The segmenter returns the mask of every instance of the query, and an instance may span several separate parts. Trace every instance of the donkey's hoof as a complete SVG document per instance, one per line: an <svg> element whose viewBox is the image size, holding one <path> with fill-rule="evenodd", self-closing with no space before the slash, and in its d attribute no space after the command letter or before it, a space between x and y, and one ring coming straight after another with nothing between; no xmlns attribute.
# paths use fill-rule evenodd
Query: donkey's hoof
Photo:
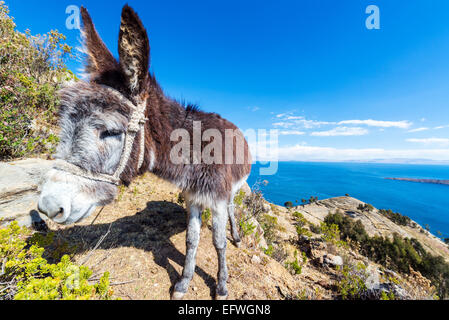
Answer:
<svg viewBox="0 0 449 320"><path fill-rule="evenodd" d="M215 297L215 300L227 300L228 296L229 295L218 295L218 293Z"/></svg>
<svg viewBox="0 0 449 320"><path fill-rule="evenodd" d="M185 294L186 293L178 292L173 292L172 297L171 295L171 300L182 300Z"/></svg>
<svg viewBox="0 0 449 320"><path fill-rule="evenodd" d="M234 241L234 243L235 247L240 248L241 246L241 241L240 240L238 241Z"/></svg>

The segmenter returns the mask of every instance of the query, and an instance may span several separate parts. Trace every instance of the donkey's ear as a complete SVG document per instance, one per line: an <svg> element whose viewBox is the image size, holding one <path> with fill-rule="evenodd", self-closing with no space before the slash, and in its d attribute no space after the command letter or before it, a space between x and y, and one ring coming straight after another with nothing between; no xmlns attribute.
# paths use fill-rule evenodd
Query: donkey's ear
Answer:
<svg viewBox="0 0 449 320"><path fill-rule="evenodd" d="M127 5L125 5L122 12L119 40L119 49L120 65L127 80L127 84L129 89L133 95L137 95L143 91L146 78L148 74L150 49L148 37L147 33L140 19L133 9Z"/></svg>
<svg viewBox="0 0 449 320"><path fill-rule="evenodd" d="M85 71L92 79L97 75L113 70L118 70L118 63L99 36L88 12L84 7L81 7L81 13L83 24L82 34L85 46L84 50L87 56Z"/></svg>

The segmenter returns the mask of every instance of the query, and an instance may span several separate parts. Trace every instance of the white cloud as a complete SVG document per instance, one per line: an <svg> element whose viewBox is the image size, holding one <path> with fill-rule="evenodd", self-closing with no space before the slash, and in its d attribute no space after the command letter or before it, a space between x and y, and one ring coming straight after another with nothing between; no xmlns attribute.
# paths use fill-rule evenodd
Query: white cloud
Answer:
<svg viewBox="0 0 449 320"><path fill-rule="evenodd" d="M325 125L336 124L332 122L320 121L312 120L308 120L303 117L297 117L289 116L276 123L273 123L273 126L277 127L288 128L294 127L297 128L301 128L310 129L319 127L323 125Z"/></svg>
<svg viewBox="0 0 449 320"><path fill-rule="evenodd" d="M420 127L422 128L418 128L407 131L411 133L416 132L420 132L429 130L429 128L425 127Z"/></svg>
<svg viewBox="0 0 449 320"><path fill-rule="evenodd" d="M280 131L278 132L280 136L281 135L285 136L292 135L304 135L305 133L306 132L295 130L283 130L285 131Z"/></svg>
<svg viewBox="0 0 449 320"><path fill-rule="evenodd" d="M378 127L389 128L394 127L404 129L408 129L413 123L406 120L400 121L383 121L368 119L370 120L348 120L342 121L337 124L342 125L348 124L361 125L365 125L374 127Z"/></svg>
<svg viewBox="0 0 449 320"><path fill-rule="evenodd" d="M366 126L384 128L394 128L407 129L411 127L413 123L407 120L397 121L386 121L367 119L369 120L345 120L338 122L334 122L313 120L309 120L302 116L298 116L294 115L294 112L287 112L275 115L277 120L272 126L282 128L301 129L311 129L318 128L322 126L331 125L351 125ZM348 133L347 135L352 135ZM360 127L358 130L360 131Z"/></svg>
<svg viewBox="0 0 449 320"><path fill-rule="evenodd" d="M388 150L381 148L367 148L363 149L349 148L338 149L331 147L322 147L302 145L298 144L293 146L276 147L276 145L271 145L264 149L259 146L258 153L253 153L253 158L262 161L272 160L287 161L309 161L313 160L336 161L361 160L388 159L424 159L440 161L449 161L449 149L420 149Z"/></svg>
<svg viewBox="0 0 449 320"><path fill-rule="evenodd" d="M449 128L449 125L445 125L441 126L438 126L433 129L439 130L440 129Z"/></svg>
<svg viewBox="0 0 449 320"><path fill-rule="evenodd" d="M331 136L360 136L368 134L369 132L368 130L363 128L357 127L337 127L328 131L324 131L312 132L311 135L312 136L330 137Z"/></svg>
<svg viewBox="0 0 449 320"><path fill-rule="evenodd" d="M253 106L253 107L248 108L253 112L259 111L260 109L261 108L257 106Z"/></svg>
<svg viewBox="0 0 449 320"><path fill-rule="evenodd" d="M293 112L286 112L288 113L283 113L276 115L276 118L281 120L273 124L274 127L289 128L301 128L310 129L319 127L325 125L335 124L335 122L320 121L314 120L309 120L302 116L297 116L293 115Z"/></svg>
<svg viewBox="0 0 449 320"><path fill-rule="evenodd" d="M449 139L447 138L426 138L420 139L412 138L405 140L408 142L425 144L429 145L430 144L444 145L443 146L449 145Z"/></svg>

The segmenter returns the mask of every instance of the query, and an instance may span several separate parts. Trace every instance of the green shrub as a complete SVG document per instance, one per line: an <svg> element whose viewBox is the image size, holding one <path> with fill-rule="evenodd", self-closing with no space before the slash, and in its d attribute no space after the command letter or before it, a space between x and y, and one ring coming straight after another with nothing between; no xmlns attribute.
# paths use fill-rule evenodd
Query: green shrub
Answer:
<svg viewBox="0 0 449 320"><path fill-rule="evenodd" d="M318 197L311 196L309 200L310 205L311 204L317 202L319 200Z"/></svg>
<svg viewBox="0 0 449 320"><path fill-rule="evenodd" d="M303 252L301 252L301 262L299 262L298 257L298 253L295 249L294 256L295 260L291 262L287 262L285 263L285 267L290 270L295 274L301 274L303 266L306 265L308 260L306 254Z"/></svg>
<svg viewBox="0 0 449 320"><path fill-rule="evenodd" d="M360 204L357 209L362 211L366 211L369 212L374 210L374 208L371 204L365 203L367 204Z"/></svg>
<svg viewBox="0 0 449 320"><path fill-rule="evenodd" d="M255 226L249 219L245 219L243 218L239 221L239 225L242 236L245 237L250 235L253 234L256 228L256 224Z"/></svg>
<svg viewBox="0 0 449 320"><path fill-rule="evenodd" d="M380 213L388 218L395 223L399 225L405 226L409 226L411 223L411 219L407 216L405 216L399 213L394 213L391 209L385 210L386 209L383 209L379 210L379 214Z"/></svg>
<svg viewBox="0 0 449 320"><path fill-rule="evenodd" d="M0 1L0 160L14 158L46 152L53 152L57 141L57 137L54 131L56 123L56 111L58 104L57 91L61 82L76 78L65 66L64 61L71 56L72 48L64 43L65 37L57 31L53 30L44 35L33 36L27 30L24 34L16 30L16 26L9 14L8 8L3 1Z"/></svg>
<svg viewBox="0 0 449 320"><path fill-rule="evenodd" d="M312 223L309 224L310 231L316 234L320 234L321 232L321 227L318 225L316 225Z"/></svg>
<svg viewBox="0 0 449 320"><path fill-rule="evenodd" d="M264 253L269 256L271 257L272 256L274 252L274 248L273 244L269 244L267 248L265 250L264 248Z"/></svg>
<svg viewBox="0 0 449 320"><path fill-rule="evenodd" d="M329 224L325 222L322 222L320 227L321 235L321 236L323 240L339 247L346 247L347 245L344 240L340 240L340 233L339 226L336 224Z"/></svg>
<svg viewBox="0 0 449 320"><path fill-rule="evenodd" d="M202 227L208 226L207 225L211 219L212 215L211 210L208 208L202 212Z"/></svg>
<svg viewBox="0 0 449 320"><path fill-rule="evenodd" d="M8 299L23 300L55 300L96 299L110 299L113 293L109 286L109 274L105 273L97 283L93 284L88 283L92 273L86 266L78 266L72 263L68 255L64 255L58 263L50 264L43 258L44 246L50 245L53 240L52 233L44 237L38 234L34 235L27 228L18 226L17 222L13 222L9 226L0 229L0 300Z"/></svg>
<svg viewBox="0 0 449 320"><path fill-rule="evenodd" d="M261 216L258 221L259 221L260 225L264 232L264 237L267 242L267 244L272 244L276 237L276 231L278 228L278 222L277 217L272 216L268 214L264 214L266 215Z"/></svg>
<svg viewBox="0 0 449 320"><path fill-rule="evenodd" d="M359 263L355 266L349 267L348 265L344 265L343 268L338 267L341 273L341 278L337 283L338 292L343 300L354 299L362 299L364 294L367 290L366 281L368 277L366 270L366 266L362 263Z"/></svg>
<svg viewBox="0 0 449 320"><path fill-rule="evenodd" d="M310 236L312 236L311 232L307 229L305 227L308 222L300 212L294 212L293 215L295 219L296 223L296 231L299 237L304 236L312 237Z"/></svg>
<svg viewBox="0 0 449 320"><path fill-rule="evenodd" d="M294 205L293 204L291 201L288 201L284 203L284 207L286 207L288 209L293 208Z"/></svg>
<svg viewBox="0 0 449 320"><path fill-rule="evenodd" d="M338 210L336 213L332 214L331 213L325 217L324 222L328 225L337 225L342 239L346 239L348 238L356 242L362 242L368 238L368 234L367 234L363 225L361 221L359 220L354 221L354 220L346 216Z"/></svg>
<svg viewBox="0 0 449 320"><path fill-rule="evenodd" d="M373 261L382 265L404 273L409 273L411 268L420 272L422 275L431 280L433 285L437 288L439 296L445 298L449 296L449 264L440 256L436 257L427 252L418 240L403 238L397 234L394 234L392 239L379 236L369 237L360 221L354 221L338 212L337 213L328 215L321 227L324 228L324 237L331 241L337 241L335 233L338 231L340 238L350 239L359 244L361 253Z"/></svg>
<svg viewBox="0 0 449 320"><path fill-rule="evenodd" d="M238 206L242 206L243 202L244 199L246 195L244 191L240 190L240 191L234 198L234 203Z"/></svg>

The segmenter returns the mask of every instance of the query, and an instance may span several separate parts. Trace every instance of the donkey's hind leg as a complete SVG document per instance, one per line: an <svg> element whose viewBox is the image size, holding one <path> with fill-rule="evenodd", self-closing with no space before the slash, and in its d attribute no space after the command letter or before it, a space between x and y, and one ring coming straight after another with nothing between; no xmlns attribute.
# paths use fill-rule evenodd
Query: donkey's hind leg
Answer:
<svg viewBox="0 0 449 320"><path fill-rule="evenodd" d="M172 300L177 300L182 299L187 292L190 283L193 277L195 271L196 263L196 255L200 237L201 222L202 208L196 205L193 205L187 201L188 211L188 222L186 240L186 255L184 267L182 277L179 282L176 283L172 296Z"/></svg>
<svg viewBox="0 0 449 320"><path fill-rule="evenodd" d="M227 209L230 223L231 231L232 236L234 244L237 248L241 246L241 240L235 218L235 210L234 197L232 197L230 202L228 205Z"/></svg>
<svg viewBox="0 0 449 320"><path fill-rule="evenodd" d="M227 243L226 232L226 228L228 217L228 211L227 202L223 201L224 202L217 203L213 209L212 208L213 214L212 228L213 230L213 241L218 257L218 265L217 286L215 298L218 300L223 300L227 298L228 294L227 286L228 274L226 260L226 251Z"/></svg>

